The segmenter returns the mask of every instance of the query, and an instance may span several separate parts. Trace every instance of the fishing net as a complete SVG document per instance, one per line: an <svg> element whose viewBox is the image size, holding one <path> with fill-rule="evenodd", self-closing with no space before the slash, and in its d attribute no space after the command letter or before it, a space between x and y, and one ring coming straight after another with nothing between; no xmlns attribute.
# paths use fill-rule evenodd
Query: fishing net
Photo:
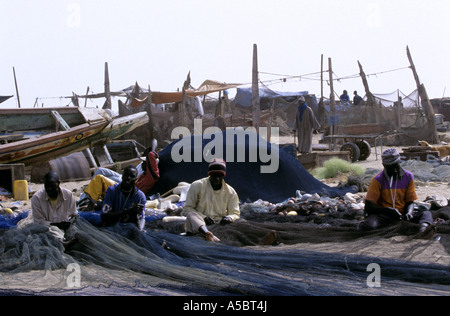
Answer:
<svg viewBox="0 0 450 316"><path fill-rule="evenodd" d="M80 240L69 250L64 251L63 245L50 234L47 227L32 224L20 229L0 230L0 294L65 295L81 294L92 295L98 294L205 295L337 295L360 294L441 294L450 289L450 265L423 263L389 257L377 257L359 254L340 253L338 248L325 251L305 250L297 246L290 248L286 245L298 243L319 245L329 242L342 246L357 245L363 249L380 240L402 235L412 239L417 226L404 224L373 233L361 233L354 230L354 222L343 220L328 227L310 222L278 215L276 219L269 214L258 213L240 222L226 226L216 226L217 233L223 240L221 244L209 243L200 238L182 236L158 229L158 221L148 222L147 232L140 232L133 224L120 224L107 228L96 227L81 217L75 222L72 233ZM367 286L368 266L373 263L381 266L382 288L374 289ZM273 230L277 230L282 244L276 247L256 246L261 237ZM73 264L80 266L80 284L74 288L67 286L73 272Z"/></svg>

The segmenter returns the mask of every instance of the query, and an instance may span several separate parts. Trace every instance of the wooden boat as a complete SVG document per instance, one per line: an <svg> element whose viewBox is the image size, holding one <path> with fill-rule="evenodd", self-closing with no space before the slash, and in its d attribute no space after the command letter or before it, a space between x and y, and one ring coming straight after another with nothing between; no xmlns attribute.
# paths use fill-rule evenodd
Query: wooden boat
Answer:
<svg viewBox="0 0 450 316"><path fill-rule="evenodd" d="M13 163L23 163L27 164L40 163L89 148L104 145L110 141L130 132L138 127L148 123L149 119L147 113L143 112L123 117L111 117L106 111L92 108L66 107L59 108L0 109L0 157L0 164Z"/></svg>

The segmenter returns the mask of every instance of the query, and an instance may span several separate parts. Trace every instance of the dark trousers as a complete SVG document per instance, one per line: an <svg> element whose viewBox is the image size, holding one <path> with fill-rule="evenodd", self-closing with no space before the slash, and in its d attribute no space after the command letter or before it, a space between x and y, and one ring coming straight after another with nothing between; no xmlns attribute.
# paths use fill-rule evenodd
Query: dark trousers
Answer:
<svg viewBox="0 0 450 316"><path fill-rule="evenodd" d="M398 223L401 219L397 218L392 218L394 217L381 213L375 214L370 214L364 221L359 224L359 229L364 231L371 230L388 226ZM419 224L428 223L426 224L432 225L433 221L432 214L430 211L422 211L424 212L415 213L413 218L412 218L411 222Z"/></svg>

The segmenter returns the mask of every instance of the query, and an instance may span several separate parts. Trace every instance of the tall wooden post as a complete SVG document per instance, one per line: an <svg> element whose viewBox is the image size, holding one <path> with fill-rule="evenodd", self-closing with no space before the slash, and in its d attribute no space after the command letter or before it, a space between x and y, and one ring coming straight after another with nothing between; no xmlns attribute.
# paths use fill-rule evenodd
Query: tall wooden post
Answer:
<svg viewBox="0 0 450 316"><path fill-rule="evenodd" d="M106 101L103 107L103 109L110 109L112 108L111 101L110 85L109 74L108 64L106 61L105 66L105 93Z"/></svg>
<svg viewBox="0 0 450 316"><path fill-rule="evenodd" d="M253 118L252 122L253 127L255 127L258 131L258 129L260 122L260 108L259 85L259 80L258 59L257 46L255 43L253 46L253 60L252 83L252 118Z"/></svg>
<svg viewBox="0 0 450 316"><path fill-rule="evenodd" d="M90 87L88 86L87 88L85 102L84 107L86 108L87 107L87 103L88 97L87 97L89 93Z"/></svg>
<svg viewBox="0 0 450 316"><path fill-rule="evenodd" d="M424 109L426 115L429 128L426 129L430 135L426 135L426 136L430 142L435 143L439 142L438 141L437 131L436 128L435 113L429 98L426 90L424 84L421 83L414 64L412 58L410 51L407 45L407 56L409 60L411 69L415 80L421 101L422 108Z"/></svg>
<svg viewBox="0 0 450 316"><path fill-rule="evenodd" d="M360 62L358 60L358 64L360 71L360 75L364 86L367 99L367 105L370 106L375 106L376 104L375 99L373 95L370 91L367 79L364 71L362 66Z"/></svg>
<svg viewBox="0 0 450 316"><path fill-rule="evenodd" d="M376 101L374 96L371 92L369 88L369 86L366 75L360 62L358 60L358 65L360 70L360 74L364 87L367 99L367 105L366 109L367 110L362 113L361 112L362 117L362 121L368 123L374 123L372 122L378 123L380 119L379 118L381 114L380 110L376 106Z"/></svg>
<svg viewBox="0 0 450 316"><path fill-rule="evenodd" d="M326 116L324 104L323 87L323 53L321 56L321 97L318 106L318 115L321 126L324 126L324 122L326 121Z"/></svg>
<svg viewBox="0 0 450 316"><path fill-rule="evenodd" d="M15 84L16 91L18 102L18 108L21 108L21 106L19 92L17 81L15 69L13 66L13 72Z"/></svg>
<svg viewBox="0 0 450 316"><path fill-rule="evenodd" d="M154 137L154 124L152 112L152 95L150 85L148 85L148 93L149 95L147 99L147 105L146 110L147 114L149 117L148 128L149 138L151 141Z"/></svg>
<svg viewBox="0 0 450 316"><path fill-rule="evenodd" d="M332 62L331 58L328 59L329 67L329 71L330 91L330 110L331 114L330 123L330 131L331 135L334 135L335 129L334 127L336 123L335 110L335 99L334 88L333 79Z"/></svg>

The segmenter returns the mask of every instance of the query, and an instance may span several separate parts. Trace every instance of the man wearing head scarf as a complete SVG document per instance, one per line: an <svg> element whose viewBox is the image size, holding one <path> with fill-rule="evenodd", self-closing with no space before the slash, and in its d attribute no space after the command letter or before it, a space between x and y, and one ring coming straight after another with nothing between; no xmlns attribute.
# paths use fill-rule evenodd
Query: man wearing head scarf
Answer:
<svg viewBox="0 0 450 316"><path fill-rule="evenodd" d="M414 212L414 202L417 198L414 182L414 175L400 166L401 159L400 155L396 149L388 149L382 153L382 163L384 167L383 171L373 178L370 184L365 201L365 210L368 216L359 226L361 230L368 230L375 229L397 223L401 220L406 220L420 224L420 232L424 232L432 225L433 221L431 212L425 211L418 213Z"/></svg>
<svg viewBox="0 0 450 316"><path fill-rule="evenodd" d="M307 104L304 97L302 95L299 99L299 103L298 108L296 115L296 122L294 130L298 138L297 151L303 154L306 153L310 153L312 150L312 141L313 131L320 129L320 125L315 116L313 111Z"/></svg>
<svg viewBox="0 0 450 316"><path fill-rule="evenodd" d="M208 177L196 181L192 183L187 194L185 205L183 209L183 213L186 217L186 232L193 234L200 234L204 236L206 240L216 242L220 241L213 233L208 230L208 226L218 223L223 224L229 224L240 218L239 199L237 194L233 188L224 182L224 178L226 175L226 162L221 159L213 159L208 168Z"/></svg>

